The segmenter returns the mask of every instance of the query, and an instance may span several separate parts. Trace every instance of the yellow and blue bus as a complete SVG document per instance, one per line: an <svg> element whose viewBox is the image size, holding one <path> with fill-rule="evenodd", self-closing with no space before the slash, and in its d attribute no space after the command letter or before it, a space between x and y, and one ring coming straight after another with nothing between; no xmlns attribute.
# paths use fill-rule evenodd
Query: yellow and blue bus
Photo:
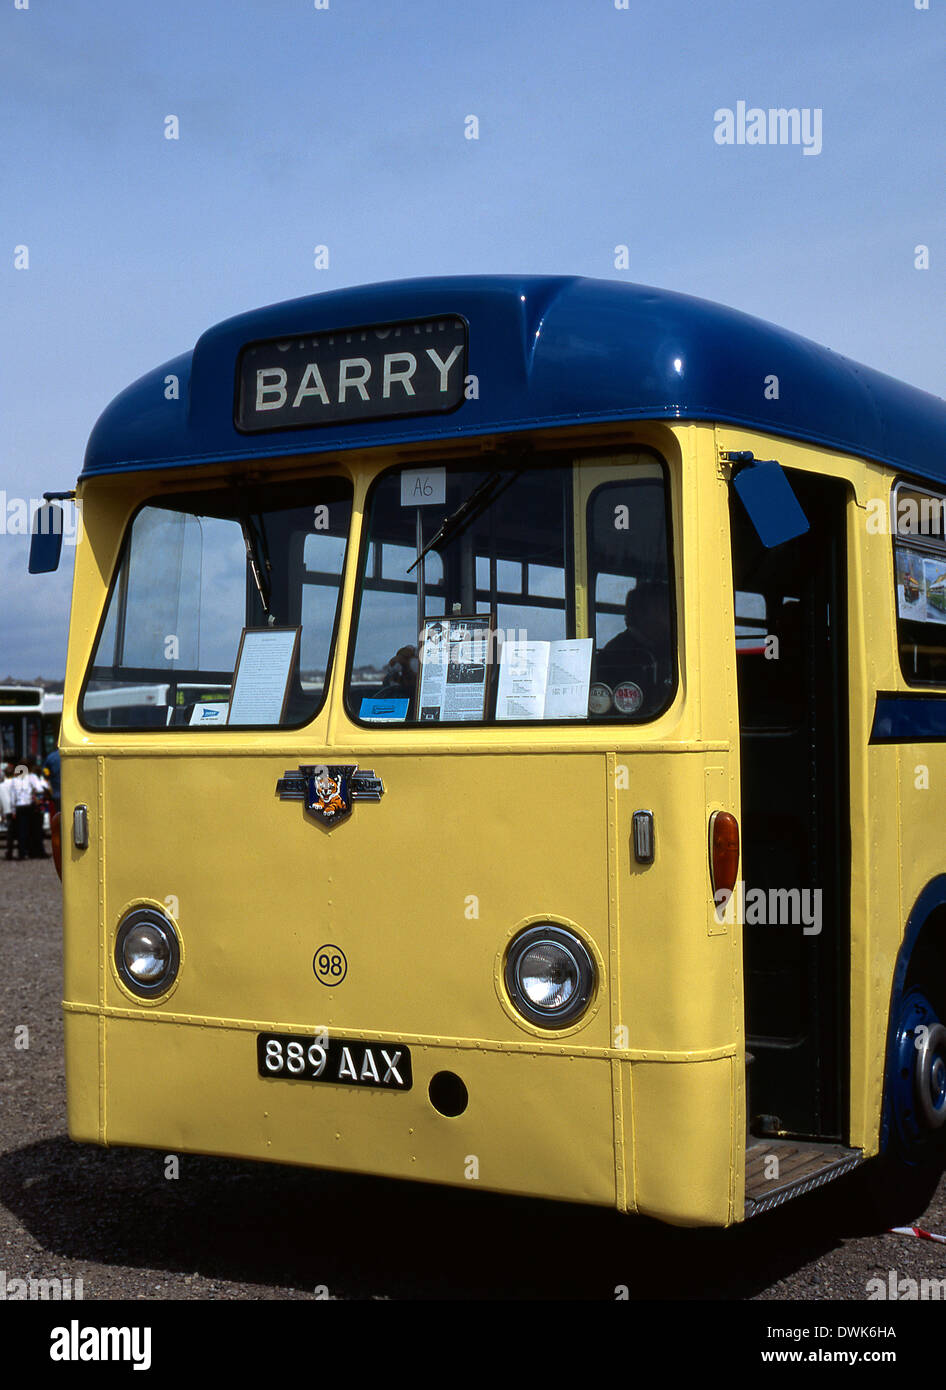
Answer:
<svg viewBox="0 0 946 1390"><path fill-rule="evenodd" d="M65 1027L69 1133L78 1141L227 1155L605 1205L683 1225L729 1226L885 1154L891 1172L942 1162L946 1115L946 854L935 828L946 815L946 403L761 321L694 298L633 285L563 277L459 277L380 284L303 297L227 320L118 396L94 427L74 496L81 506L62 728ZM55 567L60 493L51 499L30 560L35 573Z"/></svg>

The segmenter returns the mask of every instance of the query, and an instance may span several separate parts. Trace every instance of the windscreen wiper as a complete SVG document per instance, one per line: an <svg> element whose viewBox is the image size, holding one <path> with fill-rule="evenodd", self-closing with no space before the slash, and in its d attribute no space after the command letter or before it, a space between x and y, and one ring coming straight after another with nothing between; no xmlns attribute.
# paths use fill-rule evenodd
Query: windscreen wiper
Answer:
<svg viewBox="0 0 946 1390"><path fill-rule="evenodd" d="M261 514L259 518L259 533L258 537L254 525L253 518L247 510L241 519L241 524L248 561L265 615L270 618L271 578L271 566Z"/></svg>
<svg viewBox="0 0 946 1390"><path fill-rule="evenodd" d="M507 487L520 475L521 468L506 472L494 471L444 521L433 537L423 548L405 573L410 573L431 550L441 551L469 522L486 510Z"/></svg>

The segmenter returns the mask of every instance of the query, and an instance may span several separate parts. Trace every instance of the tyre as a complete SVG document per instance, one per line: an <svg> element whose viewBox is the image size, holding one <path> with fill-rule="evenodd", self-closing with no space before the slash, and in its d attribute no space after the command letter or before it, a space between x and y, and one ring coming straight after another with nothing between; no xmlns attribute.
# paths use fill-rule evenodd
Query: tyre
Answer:
<svg viewBox="0 0 946 1390"><path fill-rule="evenodd" d="M928 994L915 984L907 990L900 1003L888 1079L889 1121L888 1147L893 1157L910 1166L942 1166L946 1158L946 1028Z"/></svg>
<svg viewBox="0 0 946 1390"><path fill-rule="evenodd" d="M887 1141L885 1152L864 1165L851 1176L850 1189L855 1208L874 1226L913 1224L931 1202L946 1162L946 1028L926 991L918 985L910 985L900 1001L886 1078L885 1101Z"/></svg>

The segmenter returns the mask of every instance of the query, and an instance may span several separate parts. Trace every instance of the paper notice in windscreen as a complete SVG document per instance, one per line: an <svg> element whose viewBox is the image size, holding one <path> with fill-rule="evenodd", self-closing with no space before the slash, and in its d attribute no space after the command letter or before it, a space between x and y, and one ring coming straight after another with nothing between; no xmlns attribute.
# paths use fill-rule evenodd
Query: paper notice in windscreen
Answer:
<svg viewBox="0 0 946 1390"><path fill-rule="evenodd" d="M549 666L550 646L549 642L533 642L507 639L502 648L497 691L496 720L538 720L543 718L545 699L546 678Z"/></svg>
<svg viewBox="0 0 946 1390"><path fill-rule="evenodd" d="M583 718L587 715L593 640L588 638L550 642L509 640L502 647L497 695L496 720L527 720Z"/></svg>
<svg viewBox="0 0 946 1390"><path fill-rule="evenodd" d="M451 620L447 646L447 665L443 701L443 718L448 721L482 720L484 713L486 683L488 672L487 662L489 619L480 620Z"/></svg>
<svg viewBox="0 0 946 1390"><path fill-rule="evenodd" d="M428 623L425 627L421 648L421 663L418 714L419 721L439 721L443 716L444 691L446 668L446 623Z"/></svg>
<svg viewBox="0 0 946 1390"><path fill-rule="evenodd" d="M420 722L459 722L480 721L484 718L488 674L490 618L487 614L425 620L421 649L420 687L417 716Z"/></svg>
<svg viewBox="0 0 946 1390"><path fill-rule="evenodd" d="M547 675L543 718L548 719L583 718L588 714L588 706L593 638L551 642Z"/></svg>

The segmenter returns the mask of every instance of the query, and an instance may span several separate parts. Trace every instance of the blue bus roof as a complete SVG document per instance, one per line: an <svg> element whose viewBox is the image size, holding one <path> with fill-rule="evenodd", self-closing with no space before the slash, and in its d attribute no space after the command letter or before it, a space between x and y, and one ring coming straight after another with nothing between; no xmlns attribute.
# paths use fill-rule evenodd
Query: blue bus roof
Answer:
<svg viewBox="0 0 946 1390"><path fill-rule="evenodd" d="M113 400L96 423L87 446L82 476L314 453L622 420L692 419L746 426L865 457L941 483L946 479L946 402L759 319L701 299L627 283L571 277L474 276L406 280L332 291L264 307L225 321L202 334L194 349L142 377ZM247 434L234 425L234 391L239 354L248 343L393 322L460 315L469 325L468 372L477 378L476 388L454 412ZM178 399L167 399L166 380L178 378ZM778 398L767 399L766 379L778 380Z"/></svg>

